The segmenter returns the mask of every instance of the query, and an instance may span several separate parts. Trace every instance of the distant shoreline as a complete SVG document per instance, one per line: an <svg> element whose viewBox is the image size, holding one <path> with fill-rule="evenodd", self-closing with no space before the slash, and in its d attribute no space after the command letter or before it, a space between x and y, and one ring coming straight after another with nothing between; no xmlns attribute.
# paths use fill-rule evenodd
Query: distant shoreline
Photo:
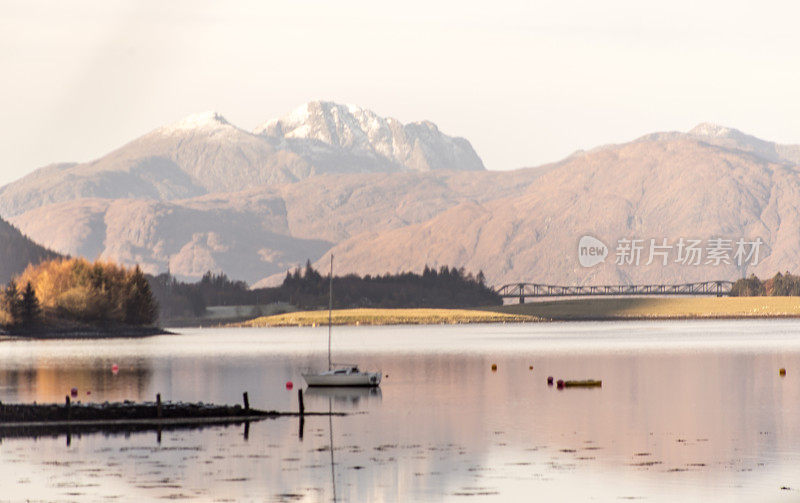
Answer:
<svg viewBox="0 0 800 503"><path fill-rule="evenodd" d="M366 308L362 309L344 309L334 310L332 314L332 324L357 326L362 325L414 325L437 324L492 323L515 322L535 322L544 321L534 316L523 314L506 313L477 309L447 309L413 308L381 309ZM304 326L323 326L328 324L328 310L318 311L301 311L257 318L246 322L232 324L228 326L249 327L281 327Z"/></svg>
<svg viewBox="0 0 800 503"><path fill-rule="evenodd" d="M37 330L12 332L5 332L0 335L0 340L43 339L101 339L146 337L158 335L170 335L174 333L159 327L111 327L105 328L99 327L95 328L83 327L72 329L50 329L44 328Z"/></svg>
<svg viewBox="0 0 800 503"><path fill-rule="evenodd" d="M468 309L346 309L333 310L332 324L354 326L492 323L557 322L562 321L646 321L669 320L776 319L800 318L800 297L732 297L652 298L633 297L629 298L592 298L570 299ZM278 327L323 326L328 323L328 311L301 311L257 318L246 322L228 324L235 327Z"/></svg>
<svg viewBox="0 0 800 503"><path fill-rule="evenodd" d="M501 312L534 316L553 321L612 321L635 320L687 320L710 319L767 319L800 318L800 297L699 297L642 297L586 298L536 302L491 308Z"/></svg>

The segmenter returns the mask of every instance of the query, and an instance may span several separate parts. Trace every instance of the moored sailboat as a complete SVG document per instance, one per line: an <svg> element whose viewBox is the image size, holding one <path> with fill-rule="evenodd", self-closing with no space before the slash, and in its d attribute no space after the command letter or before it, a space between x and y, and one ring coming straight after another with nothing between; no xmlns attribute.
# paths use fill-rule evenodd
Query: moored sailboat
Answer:
<svg viewBox="0 0 800 503"><path fill-rule="evenodd" d="M302 373L302 376L308 386L365 386L370 387L379 386L381 379L381 371L361 371L356 364L333 364L331 358L332 322L333 282L333 254L331 257L329 295L328 349L328 370L320 372L311 372Z"/></svg>

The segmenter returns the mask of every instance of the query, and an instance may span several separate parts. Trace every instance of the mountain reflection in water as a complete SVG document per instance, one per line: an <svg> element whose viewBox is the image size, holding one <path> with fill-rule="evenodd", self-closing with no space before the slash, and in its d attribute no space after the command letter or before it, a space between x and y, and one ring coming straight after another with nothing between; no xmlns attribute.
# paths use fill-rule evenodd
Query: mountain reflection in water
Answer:
<svg viewBox="0 0 800 503"><path fill-rule="evenodd" d="M305 389L305 410L349 412L331 419L337 501L480 500L519 500L535 495L547 500L617 500L624 497L652 500L766 501L799 494L796 467L800 461L800 337L800 321L642 322L409 327L344 327L337 329L336 356L382 368L387 376L378 389ZM66 446L62 439L4 439L0 445L0 475L12 500L123 497L212 499L332 501L329 418L307 416L302 441L296 417L252 423L246 436L240 427L164 432L160 445L152 432L121 436L83 435ZM297 410L297 391L287 391L285 381L301 384L300 369L325 359L324 329L188 330L184 335L113 341L23 341L0 344L0 401L60 401L73 385L93 392L81 400L153 399L158 392L167 400L237 403L246 390L253 408ZM566 379L602 378L603 388L558 390L546 384L547 376ZM121 370L116 376L109 369L116 362Z"/></svg>

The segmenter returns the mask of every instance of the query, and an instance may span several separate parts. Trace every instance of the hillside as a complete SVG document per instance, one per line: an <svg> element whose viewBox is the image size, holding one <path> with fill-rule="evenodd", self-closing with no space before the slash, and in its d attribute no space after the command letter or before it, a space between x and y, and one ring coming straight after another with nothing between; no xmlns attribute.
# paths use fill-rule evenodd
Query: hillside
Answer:
<svg viewBox="0 0 800 503"><path fill-rule="evenodd" d="M749 152L718 146L687 135L643 139L572 156L542 176L522 194L483 202L465 202L427 221L381 232L366 233L342 242L333 249L340 272L378 273L383 271L418 270L426 264L460 264L471 270L483 270L491 283L530 281L564 284L585 284L696 281L733 278L752 273L768 275L778 270L797 271L800 264L800 211L795 203L800 196L800 171L787 164L776 164ZM676 264L672 255L665 267L659 262L646 266L649 251L644 251L640 265L615 265L616 244L620 238L668 240L672 245L681 238L706 240L716 237L732 239L761 237L765 242L758 265L742 270L734 264L705 265L705 257L699 266ZM578 240L585 235L597 237L609 247L610 255L605 262L592 268L581 268L577 256Z"/></svg>
<svg viewBox="0 0 800 503"><path fill-rule="evenodd" d="M25 236L16 228L4 220L0 219L0 284L6 285L15 275L22 273L29 264L37 264L42 261L57 258L57 254L37 244Z"/></svg>
<svg viewBox="0 0 800 503"><path fill-rule="evenodd" d="M465 172L322 175L296 183L254 188L239 192L210 194L194 198L169 201L85 198L43 206L12 218L12 222L38 241L59 252L93 259L102 258L130 266L139 264L145 272L155 274L168 270L182 280L197 280L208 270L225 272L232 277L254 283L272 275L282 276L288 268L320 257L335 243L367 231L387 230L425 221L464 201L493 199L504 194L519 193L541 174L539 170L521 170L507 173Z"/></svg>

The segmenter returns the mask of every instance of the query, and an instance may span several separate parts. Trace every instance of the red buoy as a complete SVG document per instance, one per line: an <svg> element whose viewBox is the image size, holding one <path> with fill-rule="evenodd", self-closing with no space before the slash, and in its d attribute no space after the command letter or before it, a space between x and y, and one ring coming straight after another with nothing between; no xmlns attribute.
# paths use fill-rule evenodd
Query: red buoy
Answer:
<svg viewBox="0 0 800 503"><path fill-rule="evenodd" d="M293 382L291 381L287 381L285 385L285 386L287 390L292 390L293 388Z"/></svg>
<svg viewBox="0 0 800 503"><path fill-rule="evenodd" d="M72 387L70 391L71 396L73 397L77 397L78 393L78 388L76 387Z"/></svg>
<svg viewBox="0 0 800 503"><path fill-rule="evenodd" d="M119 367L117 364L113 364L111 368L112 372L112 374L116 375L119 371Z"/></svg>
<svg viewBox="0 0 800 503"><path fill-rule="evenodd" d="M547 379L547 384L550 386L552 386L554 382L554 378L552 376L548 376Z"/></svg>
<svg viewBox="0 0 800 503"><path fill-rule="evenodd" d="M563 380L560 379L556 382L558 390L559 389L563 389L565 385Z"/></svg>

